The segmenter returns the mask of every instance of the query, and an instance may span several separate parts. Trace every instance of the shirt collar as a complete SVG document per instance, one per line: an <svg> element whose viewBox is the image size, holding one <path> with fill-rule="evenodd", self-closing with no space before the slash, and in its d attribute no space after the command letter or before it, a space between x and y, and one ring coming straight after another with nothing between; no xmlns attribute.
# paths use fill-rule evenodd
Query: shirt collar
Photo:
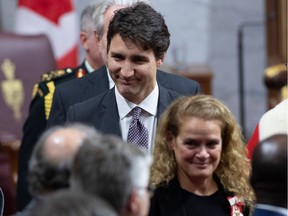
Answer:
<svg viewBox="0 0 288 216"><path fill-rule="evenodd" d="M106 69L108 78L109 85L109 89L113 88L115 84L110 75L108 67L106 65Z"/></svg>
<svg viewBox="0 0 288 216"><path fill-rule="evenodd" d="M138 105L131 102L124 98L118 91L117 87L115 85L115 94L118 107L119 116L121 120L127 116L133 108L137 106L141 108L147 112L151 115L156 116L157 110L158 101L159 95L159 88L157 82L154 88L150 94Z"/></svg>
<svg viewBox="0 0 288 216"><path fill-rule="evenodd" d="M93 68L85 58L85 62L84 62L86 69L87 67L88 73L90 73L94 71L94 69Z"/></svg>

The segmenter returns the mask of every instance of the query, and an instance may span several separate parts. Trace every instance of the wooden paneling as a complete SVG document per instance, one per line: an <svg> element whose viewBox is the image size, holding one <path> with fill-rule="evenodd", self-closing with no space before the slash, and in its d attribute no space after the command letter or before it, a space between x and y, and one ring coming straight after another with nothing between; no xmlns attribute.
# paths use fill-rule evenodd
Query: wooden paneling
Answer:
<svg viewBox="0 0 288 216"><path fill-rule="evenodd" d="M267 52L267 56L268 66L270 66L279 63L285 63L287 60L287 4L287 0L266 0L266 30Z"/></svg>
<svg viewBox="0 0 288 216"><path fill-rule="evenodd" d="M183 76L196 81L200 84L201 90L203 94L208 94L213 95L212 88L213 74L210 68L206 65L192 65L184 67L180 67L176 68L171 66L166 66L168 65L164 66L161 69L167 72L168 72Z"/></svg>
<svg viewBox="0 0 288 216"><path fill-rule="evenodd" d="M267 96L268 100L267 109L271 109L281 101L287 97L287 94L285 94L285 89L287 89L287 78L286 81L286 85L282 83L282 79L278 79L282 73L287 76L287 70L283 64L288 62L287 55L287 42L288 38L287 33L287 15L288 11L287 6L287 0L266 0L266 35L267 57L267 62L266 69L264 75L265 82L267 89ZM279 83L274 83L273 86L269 85L271 80L274 82L279 80ZM271 73L268 73L269 71L273 71L273 75L271 77Z"/></svg>

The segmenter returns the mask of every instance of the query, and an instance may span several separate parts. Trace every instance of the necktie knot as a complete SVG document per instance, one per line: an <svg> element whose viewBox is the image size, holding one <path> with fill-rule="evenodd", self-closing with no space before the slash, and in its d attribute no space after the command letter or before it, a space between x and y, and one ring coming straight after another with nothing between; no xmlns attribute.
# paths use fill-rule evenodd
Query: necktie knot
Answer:
<svg viewBox="0 0 288 216"><path fill-rule="evenodd" d="M134 107L133 110L133 120L138 120L140 117L142 110L141 108L137 106L138 107Z"/></svg>

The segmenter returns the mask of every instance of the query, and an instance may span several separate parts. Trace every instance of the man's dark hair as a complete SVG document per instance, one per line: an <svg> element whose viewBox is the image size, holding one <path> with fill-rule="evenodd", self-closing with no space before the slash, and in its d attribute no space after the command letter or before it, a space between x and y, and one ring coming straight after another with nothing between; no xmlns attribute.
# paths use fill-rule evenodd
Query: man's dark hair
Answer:
<svg viewBox="0 0 288 216"><path fill-rule="evenodd" d="M135 5L125 8L118 10L109 25L107 37L107 51L109 51L110 45L112 39L116 34L120 34L121 38L125 41L125 40L129 40L133 42L145 50L152 49L157 60L158 59L162 59L164 54L167 50L170 44L170 34L164 19L162 15L153 9L150 5L143 3L136 3Z"/></svg>

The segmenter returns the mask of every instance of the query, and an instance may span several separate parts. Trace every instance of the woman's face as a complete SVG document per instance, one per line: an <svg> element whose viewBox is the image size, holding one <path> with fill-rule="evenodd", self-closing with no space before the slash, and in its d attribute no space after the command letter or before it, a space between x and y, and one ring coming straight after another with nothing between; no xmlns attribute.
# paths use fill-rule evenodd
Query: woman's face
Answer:
<svg viewBox="0 0 288 216"><path fill-rule="evenodd" d="M209 121L198 118L192 117L187 117L182 123L179 129L179 133L177 137L172 137L171 142L171 148L173 149L178 169L178 179L187 179L187 178L191 180L211 178L219 163L221 157L222 145L220 121L216 120L209 120Z"/></svg>

